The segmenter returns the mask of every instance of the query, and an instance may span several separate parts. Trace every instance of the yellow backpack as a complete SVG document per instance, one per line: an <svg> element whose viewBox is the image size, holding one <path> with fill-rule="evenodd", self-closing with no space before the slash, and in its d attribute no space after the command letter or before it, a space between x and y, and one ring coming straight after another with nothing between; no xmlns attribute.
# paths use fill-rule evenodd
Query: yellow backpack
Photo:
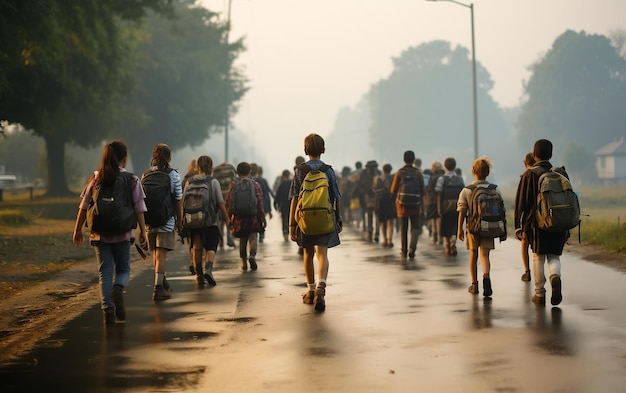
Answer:
<svg viewBox="0 0 626 393"><path fill-rule="evenodd" d="M330 200L329 187L328 179L325 173L331 166L324 164L316 170L307 165L301 165L299 169L307 172L302 182L295 211L295 217L298 225L303 234L310 236L325 235L335 231L334 210Z"/></svg>

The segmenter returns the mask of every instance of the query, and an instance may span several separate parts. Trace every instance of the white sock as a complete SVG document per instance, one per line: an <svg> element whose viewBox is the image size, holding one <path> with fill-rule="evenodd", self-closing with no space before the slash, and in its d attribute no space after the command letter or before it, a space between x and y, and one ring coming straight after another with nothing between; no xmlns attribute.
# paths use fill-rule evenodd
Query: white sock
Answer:
<svg viewBox="0 0 626 393"><path fill-rule="evenodd" d="M165 274L163 273L155 273L155 285L163 285L163 281Z"/></svg>
<svg viewBox="0 0 626 393"><path fill-rule="evenodd" d="M308 289L309 291L313 291L316 287L316 284L314 283L310 284L307 284Z"/></svg>

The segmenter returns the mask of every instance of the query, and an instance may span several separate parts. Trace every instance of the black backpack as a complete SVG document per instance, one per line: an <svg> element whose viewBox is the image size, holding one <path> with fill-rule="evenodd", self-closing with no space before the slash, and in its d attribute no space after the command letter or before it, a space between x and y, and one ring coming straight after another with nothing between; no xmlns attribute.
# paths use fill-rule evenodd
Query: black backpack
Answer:
<svg viewBox="0 0 626 393"><path fill-rule="evenodd" d="M233 187L230 202L230 209L233 214L239 217L255 216L257 213L257 203L255 181L249 178L244 178L236 181Z"/></svg>
<svg viewBox="0 0 626 393"><path fill-rule="evenodd" d="M113 184L108 184L100 183L92 188L90 205L87 210L87 216L86 225L93 232L103 235L118 235L123 234L137 227L136 214L134 210L134 205L132 199L132 190L135 184L133 174L129 172L119 172Z"/></svg>
<svg viewBox="0 0 626 393"><path fill-rule="evenodd" d="M465 187L464 182L462 177L457 175L447 176L449 175L443 175L443 183L441 196L442 200L442 213L456 212L459 195L462 189Z"/></svg>
<svg viewBox="0 0 626 393"><path fill-rule="evenodd" d="M399 170L401 180L396 199L401 205L412 205L416 206L421 204L423 195L422 183L420 180L420 172L415 168L404 167Z"/></svg>
<svg viewBox="0 0 626 393"><path fill-rule="evenodd" d="M146 224L152 227L160 227L166 224L174 214L174 206L169 173L174 169L168 167L168 171L155 170L149 169L143 173L141 181L146 196L145 200L147 211L144 215Z"/></svg>

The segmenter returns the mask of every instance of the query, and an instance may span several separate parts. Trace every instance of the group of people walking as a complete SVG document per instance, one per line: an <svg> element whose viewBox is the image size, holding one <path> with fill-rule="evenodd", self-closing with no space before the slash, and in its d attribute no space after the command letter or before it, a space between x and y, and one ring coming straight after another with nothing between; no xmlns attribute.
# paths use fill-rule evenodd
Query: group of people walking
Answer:
<svg viewBox="0 0 626 393"><path fill-rule="evenodd" d="M75 245L83 244L83 227L89 227L89 242L94 248L98 264L103 316L106 325L125 320L124 291L130 276L130 248L134 243L140 253L151 253L155 276L152 298L156 301L170 299L171 293L166 274L167 253L176 247L176 233L189 245L191 271L199 285L217 286L212 270L219 247L235 247L234 238L239 239L240 271L256 270L258 242L263 242L267 215L271 216L272 206L280 212L283 240L296 242L302 258L307 287L302 297L303 303L313 305L316 311L326 310L326 286L329 270L328 249L339 245L344 219L348 224L364 231L369 242L380 242L384 248L393 248L393 233L399 230L401 259L414 260L416 255L418 240L426 226L432 243L442 246L445 255L457 256L457 239L467 243L471 279L470 293L479 294L477 263L481 260L483 296L489 297L493 294L490 275L489 251L495 247L495 237L506 240L506 217L483 226L483 232L474 229L477 189L491 191L491 200L502 199L499 189L486 181L492 165L487 157L476 158L472 167L473 182L466 186L451 157L422 171L421 162L410 149L403 154L404 165L393 174L391 164L385 164L380 172L377 161L368 161L364 167L358 162L354 171L345 166L339 177L320 157L325 151L325 139L314 133L304 138L304 152L308 159L298 156L293 172L284 170L271 188L262 176L262 167L243 161L235 167L227 162L214 167L211 157L203 155L192 161L184 177L170 167L171 149L165 144L155 144L149 168L140 177L125 170L129 154L123 141L114 141L105 145L99 166L90 178L82 193L73 236ZM552 290L551 304L556 305L562 301L559 257L569 232L548 232L538 227L535 217L541 170L551 171L552 143L542 139L535 143L532 159L526 158L528 168L521 177L515 200L515 236L522 241L522 253L525 264L522 280L530 281L528 246L532 251L535 293L531 301L545 305L545 282L544 263L548 265Z"/></svg>
<svg viewBox="0 0 626 393"><path fill-rule="evenodd" d="M364 168L361 162L357 162L354 170L347 166L342 169L339 183L342 196L349 202L342 205L342 213L348 224L364 232L368 242L379 242L385 248L394 247L393 235L396 230L400 237L400 257L405 260L415 259L418 240L425 227L433 244L442 246L443 254L457 256L457 239L465 243L469 253L469 266L471 282L468 291L472 294L479 294L478 260L481 264L483 296L490 298L493 294L490 272L490 250L494 249L496 240L503 241L507 239L507 221L504 203L500 189L486 180L492 168L492 162L485 156L477 158L472 165L473 180L466 185L454 158L448 156L443 163L435 160L429 169L421 170L421 160L410 150L404 153L402 166L393 174L391 164L385 164L380 172L376 161L368 161ZM524 272L521 277L522 281L531 281L531 270L534 274L535 289L532 301L543 306L546 302L545 284L549 280L551 287L551 305L558 305L562 301L560 259L571 225L563 229L542 227L538 222L541 174L557 172L568 183L568 176L564 168L554 168L550 162L553 147L551 142L540 138L524 159L525 171L520 179L514 202L515 237L521 241L521 253ZM572 226L577 222L576 207L572 212ZM532 251L532 271L530 267L529 247ZM479 218L481 214L491 214L490 218ZM544 273L546 263L549 271L549 278ZM491 210L485 213L480 210Z"/></svg>

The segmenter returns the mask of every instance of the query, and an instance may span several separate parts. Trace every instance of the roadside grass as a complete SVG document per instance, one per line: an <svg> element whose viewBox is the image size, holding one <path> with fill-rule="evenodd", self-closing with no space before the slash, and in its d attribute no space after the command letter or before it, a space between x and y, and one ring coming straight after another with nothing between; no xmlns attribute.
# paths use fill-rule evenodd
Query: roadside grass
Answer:
<svg viewBox="0 0 626 393"><path fill-rule="evenodd" d="M17 209L8 209L6 210L0 210L0 225L5 226L16 226L14 225L21 226L28 225L34 223L34 219L31 214L21 210Z"/></svg>
<svg viewBox="0 0 626 393"><path fill-rule="evenodd" d="M579 195L581 214L581 224L580 228L581 242L599 246L610 252L626 253L626 186L618 186L614 187L582 187L576 190ZM502 190L506 205L510 227L512 231L515 188L509 187ZM579 228L574 228L571 236L577 238Z"/></svg>

